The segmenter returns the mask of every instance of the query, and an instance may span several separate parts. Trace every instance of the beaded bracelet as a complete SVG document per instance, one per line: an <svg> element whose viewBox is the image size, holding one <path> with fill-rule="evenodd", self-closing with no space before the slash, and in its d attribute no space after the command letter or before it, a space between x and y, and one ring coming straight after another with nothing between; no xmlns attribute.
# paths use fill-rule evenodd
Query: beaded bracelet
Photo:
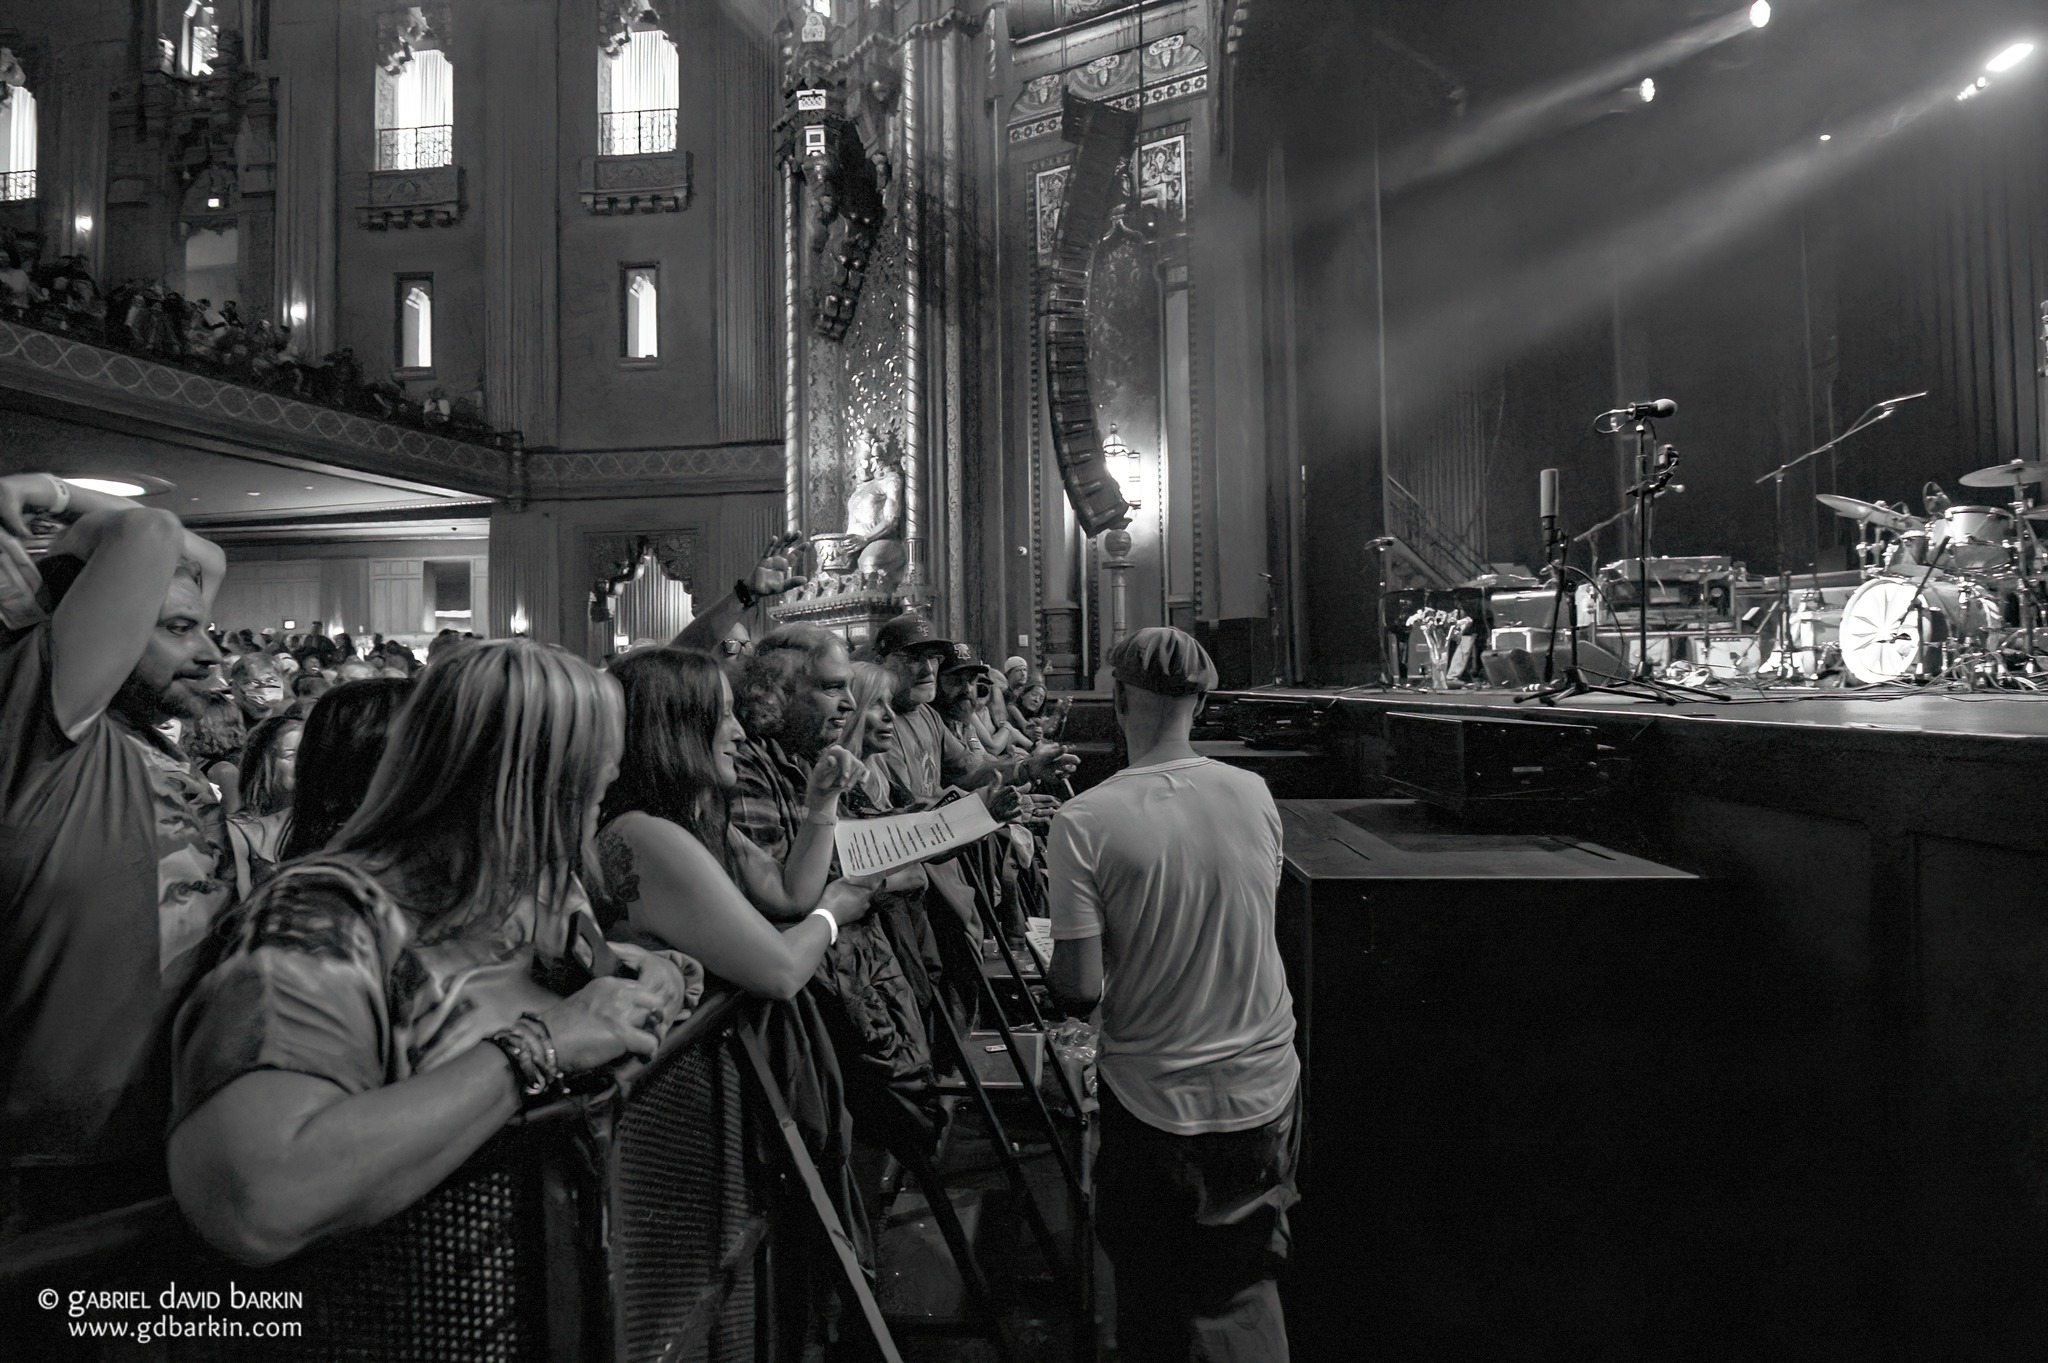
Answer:
<svg viewBox="0 0 2048 1363"><path fill-rule="evenodd" d="M487 1036L486 1040L501 1050L510 1064L523 1095L529 1098L537 1097L547 1089L549 1080L542 1071L537 1057L528 1048L526 1038L511 1028Z"/></svg>

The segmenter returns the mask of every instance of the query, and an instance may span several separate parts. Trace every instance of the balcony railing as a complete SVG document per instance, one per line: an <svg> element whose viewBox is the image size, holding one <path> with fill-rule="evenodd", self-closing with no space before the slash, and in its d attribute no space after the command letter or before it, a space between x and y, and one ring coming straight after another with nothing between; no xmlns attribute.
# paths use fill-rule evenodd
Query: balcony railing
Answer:
<svg viewBox="0 0 2048 1363"><path fill-rule="evenodd" d="M677 110L668 108L602 113L601 118L601 155L640 155L674 152L677 144Z"/></svg>
<svg viewBox="0 0 2048 1363"><path fill-rule="evenodd" d="M33 200L36 196L36 171L32 169L0 173L0 201Z"/></svg>
<svg viewBox="0 0 2048 1363"><path fill-rule="evenodd" d="M378 129L376 169L383 170L417 170L452 165L452 124Z"/></svg>

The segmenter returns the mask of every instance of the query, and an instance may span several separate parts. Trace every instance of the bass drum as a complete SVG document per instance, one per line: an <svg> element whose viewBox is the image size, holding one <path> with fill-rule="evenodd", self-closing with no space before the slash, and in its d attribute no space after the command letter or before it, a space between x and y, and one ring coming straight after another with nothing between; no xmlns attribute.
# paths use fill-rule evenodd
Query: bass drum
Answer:
<svg viewBox="0 0 2048 1363"><path fill-rule="evenodd" d="M1925 679L1942 672L1942 645L1962 633L1966 618L1966 604L1961 583L1935 576L1922 584L1917 576L1879 575L1858 586L1843 608L1839 639L1843 663L1855 681L1867 684Z"/></svg>

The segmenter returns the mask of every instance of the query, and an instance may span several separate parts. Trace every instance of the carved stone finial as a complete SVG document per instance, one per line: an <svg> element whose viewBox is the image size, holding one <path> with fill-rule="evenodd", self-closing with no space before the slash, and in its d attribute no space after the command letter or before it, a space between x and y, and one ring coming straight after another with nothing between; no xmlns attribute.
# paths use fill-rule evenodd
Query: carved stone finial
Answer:
<svg viewBox="0 0 2048 1363"><path fill-rule="evenodd" d="M598 0L597 11L598 42L601 53L606 56L615 56L625 48L635 27L643 22L659 24L662 20L649 0Z"/></svg>
<svg viewBox="0 0 2048 1363"><path fill-rule="evenodd" d="M377 61L384 71L392 75L400 74L413 59L417 45L426 41L444 39L448 29L448 4L441 0L437 3L405 6L380 12L377 16Z"/></svg>

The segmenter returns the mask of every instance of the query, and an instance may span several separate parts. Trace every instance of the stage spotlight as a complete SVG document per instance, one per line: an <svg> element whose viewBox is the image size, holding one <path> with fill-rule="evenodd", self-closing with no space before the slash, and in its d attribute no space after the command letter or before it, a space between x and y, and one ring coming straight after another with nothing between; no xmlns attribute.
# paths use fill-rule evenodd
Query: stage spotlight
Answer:
<svg viewBox="0 0 2048 1363"><path fill-rule="evenodd" d="M1636 93L1643 103L1647 104L1653 102L1657 93L1657 87L1654 79L1646 77L1635 87Z"/></svg>
<svg viewBox="0 0 2048 1363"><path fill-rule="evenodd" d="M1768 0L1756 0L1748 9L1749 21L1754 28L1760 29L1768 25L1772 16L1772 7Z"/></svg>
<svg viewBox="0 0 2048 1363"><path fill-rule="evenodd" d="M2034 43L2021 41L2014 43L2004 49L1986 63L1985 70L1994 73L2002 73L2012 69L2026 59L2034 49Z"/></svg>
<svg viewBox="0 0 2048 1363"><path fill-rule="evenodd" d="M1832 134L1824 133L1819 136L1819 141L1824 142L1830 142L1832 139Z"/></svg>

